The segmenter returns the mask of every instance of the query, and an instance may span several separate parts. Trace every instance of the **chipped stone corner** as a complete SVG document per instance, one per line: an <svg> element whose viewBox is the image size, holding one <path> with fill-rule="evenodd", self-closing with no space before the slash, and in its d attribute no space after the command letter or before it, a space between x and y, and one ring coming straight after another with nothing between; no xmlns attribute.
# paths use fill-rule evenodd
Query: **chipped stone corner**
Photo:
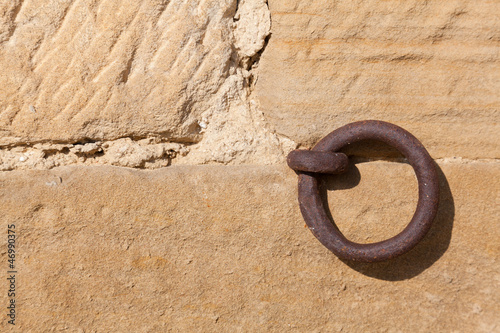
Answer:
<svg viewBox="0 0 500 333"><path fill-rule="evenodd" d="M230 88L229 80L226 94L221 96L217 106L203 114L203 124L207 126L203 131L205 136L199 143L190 147L190 153L184 157L174 160L173 164L208 164L212 163L231 164L275 164L284 162L286 153L296 148L296 143L286 138L279 136L268 128L262 113L258 107L258 103L243 91L239 90L235 91ZM238 81L238 86L243 86L244 77L236 76L230 79Z"/></svg>
<svg viewBox="0 0 500 333"><path fill-rule="evenodd" d="M192 146L190 152L186 157L175 160L174 163L185 164L207 164L211 163L234 164L270 164L283 163L287 153L298 146L295 142L274 132L268 125L259 109L258 101L253 98L253 83L256 79L256 69L260 56L268 43L271 32L271 17L269 8L266 0L239 0L234 18L233 31L235 54L233 58L237 65L236 73L228 78L220 91L214 106L203 114L201 123L203 138L199 143Z"/></svg>
<svg viewBox="0 0 500 333"><path fill-rule="evenodd" d="M252 66L256 59L255 58L265 47L268 37L271 33L271 14L266 0L239 0L238 7L234 19L234 27L233 31L234 37L234 44L240 60L240 67L246 70L251 70Z"/></svg>

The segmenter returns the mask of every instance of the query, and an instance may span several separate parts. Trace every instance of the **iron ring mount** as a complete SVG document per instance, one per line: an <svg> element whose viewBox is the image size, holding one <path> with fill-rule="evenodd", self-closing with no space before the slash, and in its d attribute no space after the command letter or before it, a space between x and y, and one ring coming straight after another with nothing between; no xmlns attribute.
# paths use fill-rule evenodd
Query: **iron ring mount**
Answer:
<svg viewBox="0 0 500 333"><path fill-rule="evenodd" d="M439 184L437 171L433 160L425 148L412 134L397 126L386 122L370 120L351 123L335 130L321 140L310 150L294 150L288 155L287 162L290 167L299 173L298 193L300 209L306 224L317 239L326 247L341 259L365 262L373 262L384 261L406 253L422 240L429 230L437 212L439 197ZM352 242L345 237L329 218L323 206L318 187L318 173L340 174L346 171L348 166L348 157L339 151L348 145L361 140L374 140L383 142L399 150L406 158L415 171L418 183L418 201L416 210L410 222L401 233L389 239L375 243L363 244Z"/></svg>

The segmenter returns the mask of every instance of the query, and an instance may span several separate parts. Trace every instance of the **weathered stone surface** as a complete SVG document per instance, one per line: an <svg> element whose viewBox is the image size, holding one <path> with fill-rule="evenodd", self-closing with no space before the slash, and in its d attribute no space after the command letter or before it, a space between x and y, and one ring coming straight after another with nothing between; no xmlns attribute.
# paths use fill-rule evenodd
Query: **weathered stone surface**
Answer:
<svg viewBox="0 0 500 333"><path fill-rule="evenodd" d="M498 332L500 328L500 232L498 228L500 163L443 163L439 165L446 176L441 175L441 205L435 225L426 239L407 255L388 263L358 265L343 263L321 245L305 227L298 208L295 173L284 167L244 166L176 166L153 171L144 171L112 167L64 167L46 171L16 171L0 173L1 228L5 231L0 239L0 258L3 275L7 271L6 226L15 222L17 233L17 327L19 331L130 332L245 331L351 332ZM416 181L409 165L389 162L358 163L349 173L325 180L330 209L335 221L348 237L358 241L374 241L396 234L410 218L416 202ZM0 304L7 304L6 284L2 284ZM2 332L8 327L5 314L0 323Z"/></svg>
<svg viewBox="0 0 500 333"><path fill-rule="evenodd" d="M252 70L270 32L270 13L265 0L183 1L177 0L119 1L101 0L48 1L17 0L0 3L0 137L0 170L42 168L78 164L108 164L137 167L149 166L153 168L169 165L174 157L186 164L220 163L229 164L253 163L270 164L283 160L285 152L295 148L295 143L268 130L262 115L248 99L249 91L248 82L253 80ZM78 154L73 151L86 144L99 145L99 154ZM126 145L135 147L129 158L124 159L116 150L127 149ZM171 146L171 142L182 145L172 154L170 149L158 149L158 145ZM152 147L145 147L145 142L150 142ZM124 145L123 140L132 140Z"/></svg>
<svg viewBox="0 0 500 333"><path fill-rule="evenodd" d="M0 10L0 144L9 144L44 141L110 140L125 136L142 137L154 134L180 141L199 141L201 113L213 106L224 81L236 72L232 27L237 0L208 1L150 0L145 1L85 0L16 0L1 2Z"/></svg>
<svg viewBox="0 0 500 333"><path fill-rule="evenodd" d="M376 119L392 122L407 129L419 138L435 158L458 156L466 158L500 158L498 134L500 130L500 39L500 1L398 1L325 1L269 0L272 20L272 36L260 60L254 98L258 102L267 119L273 124L279 134L284 135L307 147L334 129L355 120Z"/></svg>

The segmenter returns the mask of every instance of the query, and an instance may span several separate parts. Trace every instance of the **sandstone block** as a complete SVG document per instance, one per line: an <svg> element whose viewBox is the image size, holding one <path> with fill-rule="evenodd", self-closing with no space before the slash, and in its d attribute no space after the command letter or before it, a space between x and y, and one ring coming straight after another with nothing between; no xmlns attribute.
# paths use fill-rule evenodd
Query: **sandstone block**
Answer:
<svg viewBox="0 0 500 333"><path fill-rule="evenodd" d="M226 79L235 73L232 26L237 0L207 1L149 0L145 1L115 0L94 1L90 0L14 0L0 3L0 145L54 141L69 142L116 139L125 136L142 138L151 135L160 135L168 139L186 142L199 141L201 113L212 107L218 93Z"/></svg>
<svg viewBox="0 0 500 333"><path fill-rule="evenodd" d="M6 232L8 224L15 224L17 233L17 328L21 331L131 331L138 332L237 331L358 332L362 331L411 332L496 332L500 327L500 256L498 220L499 213L500 168L498 163L462 163L442 162L441 167L441 206L434 226L425 240L409 253L393 261L376 264L345 264L323 247L305 227L298 208L295 173L283 166L177 166L151 171L109 167L63 167L45 171L16 171L0 173L0 200L2 204L0 250L2 272L7 271ZM324 178L323 192L336 223L349 238L359 242L377 241L397 233L409 220L416 204L416 180L409 165L389 162L356 163L347 174ZM0 303L5 305L8 300L4 283ZM2 332L9 326L4 317L0 323Z"/></svg>
<svg viewBox="0 0 500 333"><path fill-rule="evenodd" d="M254 97L268 121L273 124L277 132L305 146L310 146L335 128L356 120L376 119L392 122L407 129L419 138L435 158L458 156L465 158L499 158L500 146L498 138L500 113L500 41L498 14L500 5L499 1L362 1L327 1L271 0L269 4L272 17L272 36L260 60Z"/></svg>

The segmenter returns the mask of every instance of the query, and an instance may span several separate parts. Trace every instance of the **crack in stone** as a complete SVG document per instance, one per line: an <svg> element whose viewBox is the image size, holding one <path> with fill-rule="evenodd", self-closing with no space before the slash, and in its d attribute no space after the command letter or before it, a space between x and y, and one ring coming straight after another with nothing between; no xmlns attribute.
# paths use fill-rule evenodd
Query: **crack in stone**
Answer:
<svg viewBox="0 0 500 333"><path fill-rule="evenodd" d="M71 144L38 143L33 145L16 146L8 150L4 149L0 150L0 171L8 171L18 169L49 169L60 166L71 165L109 165L145 169L155 169L171 165L173 159L179 156L185 156L189 151L189 145L166 141L159 138L150 138L135 140L128 138L123 138L111 141L90 141Z"/></svg>

